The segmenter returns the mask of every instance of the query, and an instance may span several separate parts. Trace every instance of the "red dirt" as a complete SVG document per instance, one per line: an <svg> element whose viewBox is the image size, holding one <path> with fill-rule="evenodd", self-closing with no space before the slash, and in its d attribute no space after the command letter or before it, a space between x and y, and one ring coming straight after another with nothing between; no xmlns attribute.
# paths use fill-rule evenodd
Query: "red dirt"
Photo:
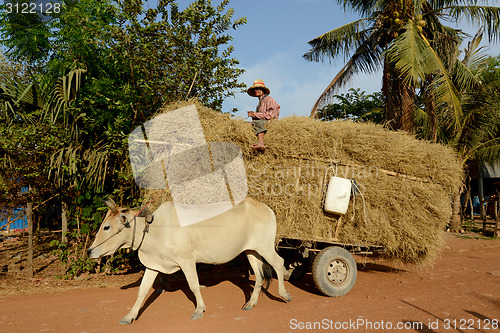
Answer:
<svg viewBox="0 0 500 333"><path fill-rule="evenodd" d="M297 331L332 332L395 332L399 323L415 327L398 330L404 332L499 332L500 308L500 240L472 239L462 239L447 233L446 240L447 247L432 267L411 267L399 266L387 261L372 261L357 257L359 271L356 283L351 292L341 298L330 298L320 295L315 288L310 274L298 282L285 282L287 289L294 299L288 304L278 298L277 284L274 280L267 293L262 293L257 306L251 311L240 310L251 292L250 284L241 282L240 276L224 277L202 290L207 309L202 319L193 321L189 318L194 310L193 298L184 281L176 281L172 283L173 290L158 294L151 291L137 321L128 326L119 325L118 321L127 313L135 301L140 274L105 277L101 276L68 285L62 280L57 288L64 290L53 290L54 286L44 280L29 281L30 286L24 283L27 293L19 295L6 295L7 290L0 285L0 331L5 332L256 332L292 332ZM83 289L87 284L94 287ZM42 292L31 292L38 289Z"/></svg>

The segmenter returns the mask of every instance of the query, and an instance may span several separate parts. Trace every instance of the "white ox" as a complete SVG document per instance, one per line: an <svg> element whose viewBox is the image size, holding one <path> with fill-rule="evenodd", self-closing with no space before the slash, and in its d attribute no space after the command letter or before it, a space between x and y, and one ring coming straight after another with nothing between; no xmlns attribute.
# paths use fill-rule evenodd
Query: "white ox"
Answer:
<svg viewBox="0 0 500 333"><path fill-rule="evenodd" d="M264 259L273 267L277 274L280 296L287 301L291 301L291 296L285 289L283 278L284 269L283 260L275 251L276 220L274 212L266 205L249 198L247 198L231 210L202 222L184 227L180 226L174 206L172 202L163 203L154 213L154 219L146 233L146 222L144 217L133 217L139 212L117 207L112 200L106 202L109 209L92 245L88 250L89 257L94 259L113 254L118 248L129 247L139 251L139 259L146 268L138 293L137 300L128 314L120 320L120 324L130 324L137 316L141 306L158 273L171 274L181 269L185 275L190 288L196 298L196 308L191 319L201 319L206 308L200 292L200 287L195 263L220 264L228 262L237 256L242 252L246 253L256 278L254 289L250 299L242 308L248 310L256 305L263 282L263 267Z"/></svg>

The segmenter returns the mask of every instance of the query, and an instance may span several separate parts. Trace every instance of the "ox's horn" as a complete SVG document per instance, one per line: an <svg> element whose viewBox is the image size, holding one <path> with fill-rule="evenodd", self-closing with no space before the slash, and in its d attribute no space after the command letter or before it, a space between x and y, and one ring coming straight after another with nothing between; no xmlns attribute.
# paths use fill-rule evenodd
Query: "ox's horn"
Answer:
<svg viewBox="0 0 500 333"><path fill-rule="evenodd" d="M117 211L118 211L115 203L113 199L111 198L109 198L109 199L105 201L105 203L109 208L111 210L113 214L117 213Z"/></svg>

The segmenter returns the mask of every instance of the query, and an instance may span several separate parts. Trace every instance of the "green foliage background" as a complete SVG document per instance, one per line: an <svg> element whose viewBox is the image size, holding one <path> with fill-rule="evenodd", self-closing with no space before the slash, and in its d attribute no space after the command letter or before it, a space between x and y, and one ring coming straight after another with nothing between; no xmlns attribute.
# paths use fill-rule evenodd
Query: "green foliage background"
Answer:
<svg viewBox="0 0 500 333"><path fill-rule="evenodd" d="M142 0L78 0L64 0L63 10L46 21L36 14L18 14L1 11L0 22L1 42L6 55L0 58L0 206L4 212L32 201L35 206L57 195L36 209L35 220L39 228L48 228L61 219L56 212L50 222L44 216L62 201L68 202L70 230L77 229L80 233L78 237L70 237L70 242L80 242L102 222L102 197L112 195L120 205L139 206L140 190L134 183L127 155L127 136L133 129L152 117L165 104L185 99L196 98L211 109L221 110L224 99L246 87L237 80L244 71L238 67L239 61L232 58L231 31L246 23L246 18L233 19L234 10L228 8L229 0L221 0L217 6L208 0L195 0L182 11L173 0L160 0L157 8L146 9ZM20 189L32 186L32 191L22 194ZM69 247L59 246L66 252Z"/></svg>

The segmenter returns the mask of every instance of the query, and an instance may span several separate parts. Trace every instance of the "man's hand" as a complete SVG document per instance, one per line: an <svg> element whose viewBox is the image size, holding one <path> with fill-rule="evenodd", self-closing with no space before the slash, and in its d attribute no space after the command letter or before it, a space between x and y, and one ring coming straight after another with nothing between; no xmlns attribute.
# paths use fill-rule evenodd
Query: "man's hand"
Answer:
<svg viewBox="0 0 500 333"><path fill-rule="evenodd" d="M248 117L253 117L251 118L255 117L255 112L253 111L248 111Z"/></svg>

